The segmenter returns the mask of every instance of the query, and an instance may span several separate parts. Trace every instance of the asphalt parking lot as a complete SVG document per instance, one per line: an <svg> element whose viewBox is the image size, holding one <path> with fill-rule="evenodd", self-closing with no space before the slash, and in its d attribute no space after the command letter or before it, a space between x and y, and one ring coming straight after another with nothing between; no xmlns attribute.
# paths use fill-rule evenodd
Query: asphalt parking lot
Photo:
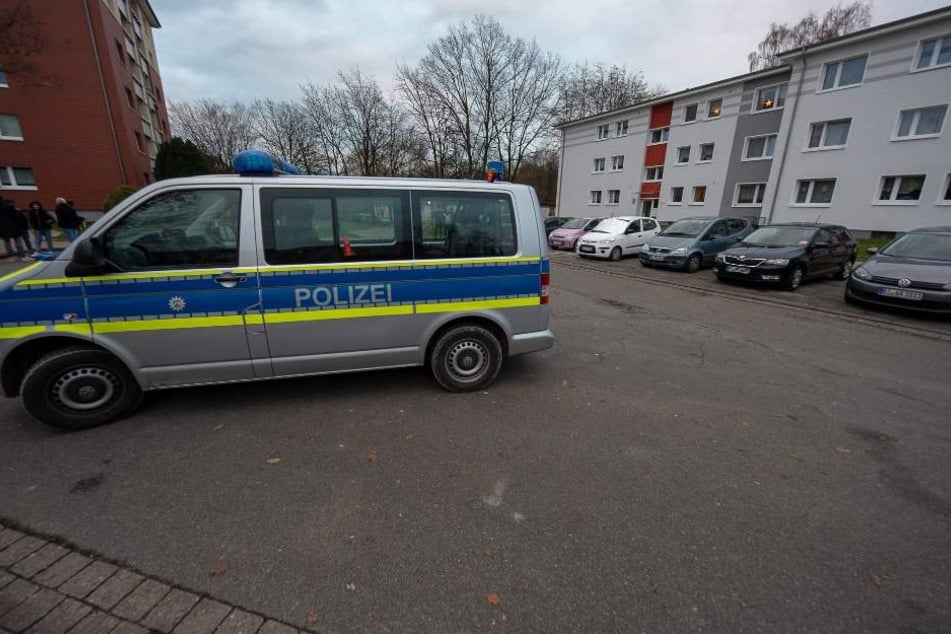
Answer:
<svg viewBox="0 0 951 634"><path fill-rule="evenodd" d="M58 433L29 420L16 400L0 400L0 517L128 564L143 572L247 609L320 632L395 631L432 632L688 632L925 632L946 631L951 619L951 335L948 322L857 309L841 303L841 282L810 282L795 293L719 285L707 270L695 275L641 268L637 261L597 262L554 253L552 323L559 342L550 351L511 360L489 391L464 395L442 393L422 369L154 393L127 421L80 433Z"/></svg>

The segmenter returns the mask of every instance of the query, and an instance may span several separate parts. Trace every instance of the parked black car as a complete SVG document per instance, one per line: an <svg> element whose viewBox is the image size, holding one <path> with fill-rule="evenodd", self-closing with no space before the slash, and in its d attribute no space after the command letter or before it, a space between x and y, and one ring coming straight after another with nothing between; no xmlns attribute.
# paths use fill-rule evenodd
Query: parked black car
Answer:
<svg viewBox="0 0 951 634"><path fill-rule="evenodd" d="M773 224L759 228L745 238L737 245L718 254L714 266L716 277L721 280L732 279L777 284L788 290L795 290L806 279L829 275L844 280L849 277L856 257L857 243L845 227L812 223Z"/></svg>
<svg viewBox="0 0 951 634"><path fill-rule="evenodd" d="M546 235L548 235L553 231L574 218L569 216L551 216L544 218L544 223Z"/></svg>
<svg viewBox="0 0 951 634"><path fill-rule="evenodd" d="M933 227L913 230L893 240L855 270L846 285L845 301L884 306L894 306L925 312L951 314L951 227Z"/></svg>

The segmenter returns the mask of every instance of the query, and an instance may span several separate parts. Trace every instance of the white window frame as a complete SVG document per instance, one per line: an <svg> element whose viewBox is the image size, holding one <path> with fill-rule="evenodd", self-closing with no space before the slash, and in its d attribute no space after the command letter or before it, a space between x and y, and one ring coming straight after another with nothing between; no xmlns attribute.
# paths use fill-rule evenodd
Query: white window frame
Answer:
<svg viewBox="0 0 951 634"><path fill-rule="evenodd" d="M766 160L771 160L775 154L776 144L778 140L778 134L774 133L762 134L745 137L744 141L743 152L741 156L741 162L757 161ZM758 138L768 139L769 137L773 137L773 154L765 155L765 153L768 143L764 141L764 155L757 157L748 157L749 148L749 144L752 139L760 139Z"/></svg>
<svg viewBox="0 0 951 634"><path fill-rule="evenodd" d="M868 69L868 64L870 55L868 51L861 54L854 55L844 58L830 61L823 64L818 80L816 93L824 93L856 87L863 85ZM843 67L845 63L865 57L865 65L863 69L862 78L859 82L846 85L840 85ZM827 73L827 68L832 64L838 64L836 71L835 81L832 87L828 88L823 88L824 81Z"/></svg>
<svg viewBox="0 0 951 634"><path fill-rule="evenodd" d="M626 119L621 121L616 122L615 129L615 138L627 136L629 127L629 120Z"/></svg>
<svg viewBox="0 0 951 634"><path fill-rule="evenodd" d="M613 189L611 190L607 190L608 194L607 201L606 205L613 206L618 206L620 203L620 189ZM617 194L613 201L612 199L612 194Z"/></svg>
<svg viewBox="0 0 951 634"><path fill-rule="evenodd" d="M36 178L32 168L27 166L4 165L0 166L0 170L5 172L10 183L10 185L4 185L0 184L0 191L38 191L38 185L18 185L15 178L14 169L29 169L33 174L35 183Z"/></svg>
<svg viewBox="0 0 951 634"><path fill-rule="evenodd" d="M620 155L614 155L610 158L612 158L611 171L616 172L623 171L624 167L624 156L626 156L622 154Z"/></svg>
<svg viewBox="0 0 951 634"><path fill-rule="evenodd" d="M0 141L24 141L22 126L17 116L13 114L8 114L0 113L0 116L8 117L12 117L15 121L17 126L20 130L20 136L4 136L2 132L0 132Z"/></svg>
<svg viewBox="0 0 951 634"><path fill-rule="evenodd" d="M701 206L705 205L706 200L708 192L708 185L700 185L698 186L692 186L691 191L691 199L688 204L691 206ZM701 187L704 191L704 197L703 201L697 202L696 198L698 191Z"/></svg>
<svg viewBox="0 0 951 634"><path fill-rule="evenodd" d="M695 123L699 121L700 115L700 102L693 102L682 105L682 114L681 118L682 122L682 125L686 125ZM694 115L694 118L688 121L686 117L687 117L687 108L692 107L696 108Z"/></svg>
<svg viewBox="0 0 951 634"><path fill-rule="evenodd" d="M714 158L713 157L715 153L715 142L705 142L700 144L699 144L696 164L704 164L713 162ZM703 153L702 148L706 146L712 146L711 158L707 159L702 159Z"/></svg>
<svg viewBox="0 0 951 634"><path fill-rule="evenodd" d="M706 120L710 120L717 119L721 117L723 113L723 101L724 101L722 97L717 97L715 98L706 100L704 109L706 114L705 117ZM720 101L719 111L717 114L713 115L710 114L710 104L715 101Z"/></svg>
<svg viewBox="0 0 951 634"><path fill-rule="evenodd" d="M951 206L951 173L948 173L943 183L938 195L937 205L944 206ZM944 198L947 194L948 198Z"/></svg>
<svg viewBox="0 0 951 634"><path fill-rule="evenodd" d="M765 196L766 182L752 182L748 183L737 183L735 187L733 199L732 203L732 207L741 208L762 207ZM739 198L740 188L744 186L754 186L754 202L750 203L740 203ZM759 198L759 202L755 201Z"/></svg>
<svg viewBox="0 0 951 634"><path fill-rule="evenodd" d="M662 127L649 130L648 137L648 141L647 145L656 145L669 142L669 126L662 126ZM653 135L655 131L659 131L661 135L661 141L653 141Z"/></svg>
<svg viewBox="0 0 951 634"><path fill-rule="evenodd" d="M783 109L788 98L788 82L778 82L778 83L761 86L755 89L751 106L751 113L756 114L768 112L772 112ZM760 96L763 91L773 88L777 88L777 101L779 97L778 94L781 87L785 87L785 93L782 97L783 101L783 105L774 105L767 108L759 109L757 106L760 101Z"/></svg>
<svg viewBox="0 0 951 634"><path fill-rule="evenodd" d="M600 174L605 172L606 162L605 157L597 157L593 159L592 174ZM600 163L600 169L598 168Z"/></svg>
<svg viewBox="0 0 951 634"><path fill-rule="evenodd" d="M603 198L603 194L602 190L589 190L589 200L588 204L594 206L601 205ZM597 198L597 201L594 199ZM594 195L597 194L597 196Z"/></svg>
<svg viewBox="0 0 951 634"><path fill-rule="evenodd" d="M891 174L881 175L878 181L878 186L874 194L872 204L879 206L917 206L922 202L927 174L903 174L897 175ZM922 188L918 199L912 200L899 200L896 198L903 179L922 177ZM883 200L880 197L885 180L889 178L895 179L889 199Z"/></svg>
<svg viewBox="0 0 951 634"><path fill-rule="evenodd" d="M7 77L7 73L3 69L2 65L0 65L0 88L8 88L9 86Z"/></svg>
<svg viewBox="0 0 951 634"><path fill-rule="evenodd" d="M940 137L944 130L944 124L948 117L948 112L951 108L948 103L939 103L900 110L896 121L891 140L894 141L906 141L936 138ZM915 112L910 131L917 130L920 120L920 112L925 109L943 107L947 108L941 123L941 129L936 133L928 133L919 135L910 133L906 136L899 136L900 127L903 113L908 112Z"/></svg>
<svg viewBox="0 0 951 634"><path fill-rule="evenodd" d="M692 146L689 145L685 146L679 146L676 148L677 152L675 159L674 165L677 166L689 165L690 161L690 155L692 151ZM680 150L685 148L687 149L687 160L682 162L680 160Z"/></svg>
<svg viewBox="0 0 951 634"><path fill-rule="evenodd" d="M803 149L804 152L835 150L845 149L848 142L848 138L851 134L851 128L852 118L831 119L830 120L818 121L810 123L807 135L805 147ZM849 129L846 135L846 143L839 145L826 145L825 143L827 134L828 124L841 123L847 121L849 124ZM820 144L816 147L809 146L812 134L812 128L817 125L823 126L820 138Z"/></svg>
<svg viewBox="0 0 951 634"><path fill-rule="evenodd" d="M931 58L935 61L940 53L941 47L940 45L941 41L947 38L951 38L951 33L946 34L922 39L918 43L913 58L910 72L915 73L920 72L924 72L935 69L951 66L951 62L939 64L935 63L921 68L917 66L925 43L936 40L937 44Z"/></svg>
<svg viewBox="0 0 951 634"><path fill-rule="evenodd" d="M837 177L808 177L806 178L797 178L794 182L790 207L802 207L825 208L831 207L834 201L835 191L837 184ZM832 197L828 203L814 203L810 201L813 196L816 181L833 181L833 186ZM800 203L796 201L800 182L808 182L809 184L805 202Z"/></svg>
<svg viewBox="0 0 951 634"><path fill-rule="evenodd" d="M685 191L685 187L681 186L674 186L670 188L670 195L669 199L667 203L670 206L682 206L684 198ZM680 200L675 202L674 197L674 190L679 188L680 192Z"/></svg>
<svg viewBox="0 0 951 634"><path fill-rule="evenodd" d="M645 175L644 182L653 182L662 181L663 179L664 165L658 165L656 166L651 166L645 167ZM654 176L653 178L649 175L651 170L654 170Z"/></svg>
<svg viewBox="0 0 951 634"><path fill-rule="evenodd" d="M598 125L597 130L597 140L602 141L607 140L610 136L610 123L606 124L602 124ZM604 133L602 136L602 132Z"/></svg>

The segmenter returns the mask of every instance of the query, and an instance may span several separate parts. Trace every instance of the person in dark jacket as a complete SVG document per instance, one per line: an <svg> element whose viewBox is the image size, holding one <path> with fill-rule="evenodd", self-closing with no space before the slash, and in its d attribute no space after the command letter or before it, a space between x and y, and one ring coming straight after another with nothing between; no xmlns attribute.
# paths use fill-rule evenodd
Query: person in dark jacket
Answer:
<svg viewBox="0 0 951 634"><path fill-rule="evenodd" d="M65 198L60 197L56 199L56 206L55 210L57 221L65 236L70 243L74 241L77 237L82 224L82 220L74 208L68 204Z"/></svg>
<svg viewBox="0 0 951 634"><path fill-rule="evenodd" d="M30 227L33 231L35 247L37 251L42 250L43 240L45 240L49 250L53 250L52 235L52 227L56 221L52 214L45 210L39 201L31 201L27 214Z"/></svg>
<svg viewBox="0 0 951 634"><path fill-rule="evenodd" d="M26 217L18 211L11 201L0 198L0 236L4 241L7 257L19 257L21 261L30 261L29 253L30 249L25 237L28 232L28 225Z"/></svg>

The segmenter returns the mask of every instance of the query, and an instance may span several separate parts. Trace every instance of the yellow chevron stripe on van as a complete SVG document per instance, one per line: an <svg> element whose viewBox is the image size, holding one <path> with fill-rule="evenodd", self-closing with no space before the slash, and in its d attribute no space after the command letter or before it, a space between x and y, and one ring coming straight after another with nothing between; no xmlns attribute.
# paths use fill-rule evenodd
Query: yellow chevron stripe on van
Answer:
<svg viewBox="0 0 951 634"><path fill-rule="evenodd" d="M61 332L91 336L92 334L92 329L89 323L79 323L75 324L58 324L53 327L53 330L57 332Z"/></svg>
<svg viewBox="0 0 951 634"><path fill-rule="evenodd" d="M444 303L424 304L416 304L416 312L419 314L424 314L448 312L482 310L512 308L532 306L536 306L540 304L540 297L530 297L526 298L517 298L497 300L473 301L448 302Z"/></svg>
<svg viewBox="0 0 951 634"><path fill-rule="evenodd" d="M140 280L156 280L160 281L174 277L196 277L216 275L220 275L225 271L221 269L210 270L206 269L201 270L163 271L136 273L119 273L110 275L61 278L53 278L26 280L17 284L19 286L31 286L85 282Z"/></svg>
<svg viewBox="0 0 951 634"><path fill-rule="evenodd" d="M9 279L16 277L32 270L42 265L44 262L34 262L34 263L16 270L1 277L0 278L0 283Z"/></svg>
<svg viewBox="0 0 951 634"><path fill-rule="evenodd" d="M103 334L129 332L139 332L165 330L244 326L244 318L240 315L232 315L228 316L208 317L190 317L144 320L119 321L111 322L93 322L92 327L94 334Z"/></svg>
<svg viewBox="0 0 951 634"><path fill-rule="evenodd" d="M308 321L376 317L386 316L413 315L413 305L403 305L401 306L390 306L355 308L299 311L278 313L264 313L264 324L275 324Z"/></svg>
<svg viewBox="0 0 951 634"><path fill-rule="evenodd" d="M45 331L47 327L43 326L19 326L17 327L0 327L0 339L17 339Z"/></svg>

